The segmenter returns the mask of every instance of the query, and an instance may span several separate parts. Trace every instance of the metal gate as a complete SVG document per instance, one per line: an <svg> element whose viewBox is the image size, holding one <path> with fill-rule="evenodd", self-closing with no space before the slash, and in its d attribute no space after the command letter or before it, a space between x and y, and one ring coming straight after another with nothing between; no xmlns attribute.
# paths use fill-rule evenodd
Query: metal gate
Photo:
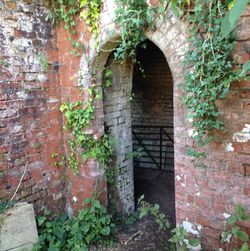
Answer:
<svg viewBox="0 0 250 251"><path fill-rule="evenodd" d="M164 170L173 170L174 160L174 152L173 131L173 127L169 126L132 126L133 144L133 152L139 154L134 154L134 165L135 165L141 168L148 168Z"/></svg>

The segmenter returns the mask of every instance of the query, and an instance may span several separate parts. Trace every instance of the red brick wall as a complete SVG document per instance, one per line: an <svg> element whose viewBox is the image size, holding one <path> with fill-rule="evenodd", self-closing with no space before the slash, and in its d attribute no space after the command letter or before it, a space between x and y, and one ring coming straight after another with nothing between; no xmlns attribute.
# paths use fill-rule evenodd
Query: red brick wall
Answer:
<svg viewBox="0 0 250 251"><path fill-rule="evenodd" d="M20 188L15 199L33 202L38 210L47 205L62 210L65 206L67 196L67 208L70 214L72 208L81 208L83 200L97 190L103 191L102 198L106 200L106 185L94 161L82 164L79 176L73 176L69 170L65 173L63 167L58 168L53 165L55 161L51 157L52 152L61 155L68 153L67 144L67 139L70 135L62 131L63 120L59 111L60 103L68 98L73 101L79 98L84 100L84 95L80 93L76 78L79 67L80 58L70 56L71 46L67 41L67 33L62 27L56 30L57 40L50 24L45 21L46 9L42 4L35 4L31 1L5 1L0 3L0 49L1 53L0 76L0 198L7 200L13 195L21 177L26 163L28 163L26 172ZM187 131L190 126L185 119L185 111L180 104L180 89L174 87L175 147L176 198L177 221L181 223L185 221L201 225L203 242L208 251L219 245L219 240L224 220L223 213L231 213L238 202L242 203L246 208L250 210L250 142L247 130L250 123L250 82L248 80L233 84L227 99L218 102L225 122L226 133L217 135L216 141L207 148L208 158L202 162L202 168L194 167L192 158L186 156L186 149L196 144L188 135ZM236 33L237 43L234 56L242 64L250 58L250 7L246 12L239 23ZM94 132L101 134L103 130L102 123L103 119L102 104L98 104L97 119L93 124ZM38 52L43 52L48 58L50 64L48 73L43 72L37 60ZM81 24L78 29L86 47L87 55L90 50L89 35L85 26ZM72 198L78 199L75 203Z"/></svg>
<svg viewBox="0 0 250 251"><path fill-rule="evenodd" d="M54 166L54 160L50 157L53 152L63 155L62 119L59 111L61 95L59 83L59 73L56 65L58 61L58 52L54 33L50 24L45 21L46 9L43 5L36 4L32 1L3 1L0 5L0 34L1 39L0 48L1 53L0 80L0 168L1 175L0 182L0 198L6 200L10 199L18 185L24 170L25 165L27 162L27 169L19 189L14 200L33 202L38 211L45 205L62 210L64 206L64 181L61 179L64 167L58 168ZM38 53L43 53L50 63L48 72L43 72L38 60Z"/></svg>
<svg viewBox="0 0 250 251"><path fill-rule="evenodd" d="M210 146L205 148L207 155L207 159L198 161L186 156L187 149L191 146L197 145L187 134L184 124L187 128L188 124L184 120L184 109L176 111L175 128L175 135L176 139L175 146L176 194L176 206L177 222L181 223L185 221L201 225L202 229L202 240L205 250L213 250L220 245L220 235L223 229L223 223L225 222L224 213L233 213L235 207L239 202L250 212L250 135L248 130L246 124L250 125L250 112L249 108L250 100L250 82L248 80L238 83L234 83L231 88L227 98L218 102L222 114L222 118L225 123L225 133L216 135L215 142ZM243 16L237 26L236 34L237 44L235 49L234 56L240 63L244 63L249 60L250 52L250 35L249 31L250 17L250 7ZM245 142L239 142L237 139L239 135L245 138Z"/></svg>
<svg viewBox="0 0 250 251"><path fill-rule="evenodd" d="M98 163L91 159L84 163L80 156L80 150L77 158L80 164L79 173L77 176L68 167L66 170L66 211L70 214L82 208L84 199L93 196L94 191L100 193L99 199L104 203L106 203L107 193L107 187L103 172L99 167ZM62 103L68 100L71 102L87 99L87 87L95 83L91 79L88 81L83 83L80 79L79 72L81 69L80 62L82 55L80 56L72 55L72 46L68 40L68 33L64 28L62 24L57 29L57 44L59 52L59 60L61 95ZM83 43L84 50L80 53L84 54L84 58L87 62L89 59L89 51L93 49L90 41L91 37L88 27L83 21L76 20L77 24L77 33L72 39ZM91 129L93 129L93 133L99 137L103 134L104 129L102 120L103 116L103 110L102 101L97 101L95 113L97 119L91 124ZM64 141L65 155L68 156L70 152L69 149L68 140L73 136L68 132L64 132ZM89 74L91 75L93 71L89 65ZM62 125L66 123L65 119Z"/></svg>

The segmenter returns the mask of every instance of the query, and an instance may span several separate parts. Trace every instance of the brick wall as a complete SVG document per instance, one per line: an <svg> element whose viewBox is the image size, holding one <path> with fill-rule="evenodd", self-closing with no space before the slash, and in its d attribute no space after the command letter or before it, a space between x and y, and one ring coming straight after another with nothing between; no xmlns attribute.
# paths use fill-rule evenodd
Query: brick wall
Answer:
<svg viewBox="0 0 250 251"><path fill-rule="evenodd" d="M134 197L133 174L132 146L131 123L131 106L130 101L132 85L132 68L133 66L130 62L122 63L118 61L114 62L111 54L107 62L106 67L112 70L112 85L108 88L104 90L104 98L103 102L104 108L104 118L105 128L114 142L115 151L114 152L115 156L111 167L116 171L116 178L115 185L108 186L109 198L109 206L115 206L118 211L131 212L134 210Z"/></svg>
<svg viewBox="0 0 250 251"><path fill-rule="evenodd" d="M0 57L1 62L0 69L0 168L1 175L0 182L0 199L9 200L17 187L23 173L24 177L14 200L23 200L35 203L35 207L38 211L45 205L62 210L64 206L64 183L61 178L63 168L54 167L54 160L50 157L53 152L63 155L62 142L62 120L59 110L61 94L58 82L59 74L55 65L58 60L57 47L55 41L55 35L50 24L44 20L48 12L41 1L34 3L34 1L0 1ZM49 62L48 72L44 72L38 60L38 53L43 53ZM24 174L26 162L28 166Z"/></svg>
<svg viewBox="0 0 250 251"><path fill-rule="evenodd" d="M95 190L102 191L102 199L106 201L106 184L97 162L91 160L87 163L82 163L79 175L75 176L68 170L65 174L63 168L54 167L54 160L50 157L53 152L62 155L68 153L67 140L71 135L62 132L62 118L59 110L60 100L64 101L68 98L73 101L86 98L85 94L80 92L77 78L79 69L88 75L97 65L88 65L87 61L94 62L97 54L87 29L83 22L79 24L80 37L84 42L86 50L81 59L69 55L71 47L67 40L67 34L61 26L55 31L45 19L47 10L40 0L36 4L31 1L1 1L0 6L0 48L1 52L0 79L0 168L1 176L0 184L1 198L7 199L12 196L22 175L26 162L28 162L27 169L16 199L34 202L37 210L45 205L54 206L58 209L64 208L67 199L67 208L69 213L81 207L83 199L91 195ZM205 250L211 250L220 245L220 234L223 228L224 213L232 213L236 204L240 202L248 209L250 208L250 196L249 192L250 182L250 145L249 124L250 83L248 80L233 84L227 99L219 101L222 117L225 122L226 133L216 135L216 141L205 149L208 154L208 158L202 162L196 161L186 155L187 149L191 146L196 146L194 141L190 136L191 126L185 118L186 112L181 105L180 99L183 94L176 84L183 82L183 70L182 63L186 48L188 48L186 26L169 12L165 21L156 23L156 31L146 31L146 35L159 47L166 57L173 76L175 157L176 201L177 222L193 228L198 225ZM234 57L241 63L247 62L250 56L250 35L249 30L250 8L248 8L237 26L236 34L237 42ZM105 1L101 19L101 36L100 47L109 49L114 47L106 46L110 32L114 27L111 13L112 1ZM96 118L92 127L95 134L100 136L103 132L103 104L100 102L96 111ZM38 62L37 56L42 51L48 58L50 64L48 72L44 72ZM130 184L129 191L133 190L133 180ZM121 67L117 72L126 71ZM90 85L87 79L83 84ZM65 185L63 177L67 177ZM104 50L100 53L108 54ZM55 34L58 33L57 42ZM101 64L105 64L105 58Z"/></svg>
<svg viewBox="0 0 250 251"><path fill-rule="evenodd" d="M227 98L218 102L225 126L225 133L216 134L214 143L204 149L207 154L207 159L202 161L195 160L185 155L188 148L196 145L193 139L188 136L191 129L184 119L185 110L180 108L180 101L181 91L177 89L175 100L175 105L178 109L175 108L175 165L176 187L176 206L177 222L188 224L189 222L193 223L193 230L197 230L194 225L198 226L200 230L202 242L204 250L213 250L220 246L220 235L223 230L225 221L224 213L232 214L237 203L242 204L249 212L250 208L250 175L249 171L250 161L250 136L249 132L250 116L249 110L250 94L250 83L249 80L238 83L234 83L231 87ZM249 31L250 15L250 5L238 23L236 31L236 38L237 42L233 57L239 61L237 62L244 63L249 60L250 52L250 35Z"/></svg>
<svg viewBox="0 0 250 251"><path fill-rule="evenodd" d="M132 121L133 125L152 125L156 126L160 125L167 126L173 126L173 85L172 76L166 60L162 52L153 43L148 41L147 49L139 48L137 54L137 59L140 63L134 67L132 98ZM143 68L143 74L140 70L139 67Z"/></svg>

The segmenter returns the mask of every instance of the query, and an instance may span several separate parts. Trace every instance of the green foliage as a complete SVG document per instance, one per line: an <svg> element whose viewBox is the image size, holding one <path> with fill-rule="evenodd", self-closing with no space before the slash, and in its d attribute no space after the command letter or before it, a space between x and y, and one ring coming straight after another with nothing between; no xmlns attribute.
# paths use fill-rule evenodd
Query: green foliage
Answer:
<svg viewBox="0 0 250 251"><path fill-rule="evenodd" d="M95 135L93 131L88 129L89 125L94 118L95 105L94 107L95 100L100 99L100 96L98 92L95 87L89 87L88 92L89 96L87 102L80 101L72 102L74 103L67 102L61 105L60 110L64 114L66 119L66 123L65 130L73 132L72 133L73 138L69 140L70 155L69 158L69 164L72 170L76 173L78 172L79 166L76 153L77 149L81 149L81 156L84 161L90 158L97 160L103 165L104 169L108 171L107 165L108 165L112 155L113 151L112 143L108 136L105 134L101 137ZM111 176L109 172L109 177L111 180Z"/></svg>
<svg viewBox="0 0 250 251"><path fill-rule="evenodd" d="M47 57L42 53L39 53L38 58L39 63L41 66L43 71L46 72L48 71L48 66L49 66Z"/></svg>
<svg viewBox="0 0 250 251"><path fill-rule="evenodd" d="M230 3L230 10L223 19L221 23L221 28L222 36L223 38L228 36L233 30L234 29L239 18L241 16L245 9L249 1L250 0L234 0L234 1Z"/></svg>
<svg viewBox="0 0 250 251"><path fill-rule="evenodd" d="M59 167L63 167L65 162L65 156L57 154L58 153L53 153L52 152L51 157L54 161L54 166Z"/></svg>
<svg viewBox="0 0 250 251"><path fill-rule="evenodd" d="M68 39L72 46L73 50L72 49L72 54L80 55L81 53L82 46L79 42L72 39L72 35L76 35L76 23L75 18L80 12L81 11L79 1L71 0L49 0L49 4L50 10L49 14L47 16L47 20L51 20L53 24L58 24L62 22L64 22L64 26L65 30L67 30L69 34L69 38Z"/></svg>
<svg viewBox="0 0 250 251"><path fill-rule="evenodd" d="M123 227L127 227L132 224L139 220L139 216L138 211L128 214L129 215L127 215L116 211L112 213L112 217L116 223L118 225L122 225Z"/></svg>
<svg viewBox="0 0 250 251"><path fill-rule="evenodd" d="M221 237L221 242L227 244L226 251L249 251L248 246L249 237L246 232L239 227L239 222L242 222L250 220L250 215L246 211L241 205L237 205L235 209L235 213L228 218L226 226L227 230L222 233ZM173 245L171 246L171 250L176 250L175 248L177 245L178 250L182 251L193 250L194 247L198 247L200 245L200 241L197 239L190 239L188 234L181 224L171 231L173 235L169 240ZM241 241L241 247L237 248L238 241Z"/></svg>
<svg viewBox="0 0 250 251"><path fill-rule="evenodd" d="M245 78L250 70L250 61L249 61L242 66L242 71L240 72L240 76L241 78Z"/></svg>
<svg viewBox="0 0 250 251"><path fill-rule="evenodd" d="M174 245L171 245L171 250L175 250L175 246L177 246L178 250L182 251L193 250L193 248L197 247L200 245L200 241L197 239L189 239L188 233L187 232L181 224L171 231L172 235L173 234L171 238L168 240Z"/></svg>
<svg viewBox="0 0 250 251"><path fill-rule="evenodd" d="M5 176L5 175L4 171L0 171L0 178L6 177Z"/></svg>
<svg viewBox="0 0 250 251"><path fill-rule="evenodd" d="M169 223L165 215L165 214L159 212L160 207L158 204L152 205L144 200L144 195L143 195L138 199L138 203L139 209L138 207L139 213L139 218L141 219L147 215L150 214L155 218L155 222L158 224L159 228L159 229L166 230L168 227L169 229Z"/></svg>
<svg viewBox="0 0 250 251"><path fill-rule="evenodd" d="M50 211L45 210L43 215L37 217L37 222L39 234L39 242L34 246L34 251L57 251L64 250L81 251L88 250L89 245L94 245L101 244L110 245L113 243L115 234L115 226L111 219L111 215L107 214L106 208L101 205L99 201L93 198L85 199L85 203L88 207L81 210L77 216L72 219L70 219L64 215L60 215L55 217L52 216Z"/></svg>
<svg viewBox="0 0 250 251"><path fill-rule="evenodd" d="M83 17L86 21L86 23L89 27L90 32L97 38L99 31L99 27L98 23L100 14L101 4L101 0L91 0L93 1L85 0L49 0L50 9L50 13L48 14L47 19L51 20L53 23L57 23L64 22L64 27L69 33L69 37L68 39L72 46L73 50L70 54L75 54L78 56L80 56L83 49L83 45L77 40L72 39L72 36L77 34L76 28L76 24L77 16Z"/></svg>
<svg viewBox="0 0 250 251"><path fill-rule="evenodd" d="M7 202L3 202L5 201L0 200L0 214L6 213L5 212L6 210L13 207L15 204L15 202L13 201Z"/></svg>
<svg viewBox="0 0 250 251"><path fill-rule="evenodd" d="M250 215L246 211L241 205L237 205L235 209L235 213L228 218L227 223L227 231L222 232L222 237L221 241L225 243L227 243L227 249L225 250L232 250L234 247L233 251L248 251L248 245L249 237L247 233L238 226L238 223L250 220ZM236 247L237 240L240 240L242 243L241 247L238 250Z"/></svg>
<svg viewBox="0 0 250 251"><path fill-rule="evenodd" d="M231 83L235 81L240 80L239 71L235 70L235 65L232 60L231 56L235 43L231 36L223 38L220 36L221 32L220 27L221 22L225 13L225 7L220 0L208 0L202 1L196 0L193 15L189 15L188 19L192 26L190 31L192 48L187 55L185 60L186 66L192 67L192 70L187 72L185 76L185 82L182 86L186 94L183 98L183 102L188 109L188 117L192 122L195 131L194 138L198 141L199 147L208 143L213 139L212 134L213 130L224 130L224 123L219 119L220 113L217 106L217 100L226 96L229 91Z"/></svg>
<svg viewBox="0 0 250 251"><path fill-rule="evenodd" d="M187 151L187 155L192 157L204 159L206 156L205 152L199 152L192 148L189 148Z"/></svg>
<svg viewBox="0 0 250 251"><path fill-rule="evenodd" d="M86 20L86 24L89 25L89 31L93 34L96 39L100 32L99 27L99 20L101 5L101 0L90 0L92 1L86 0L80 0L80 7L83 8L83 9L80 16L84 18Z"/></svg>
<svg viewBox="0 0 250 251"><path fill-rule="evenodd" d="M140 159L142 157L143 153L143 148L140 147L138 148L131 153L129 153L126 155L126 159Z"/></svg>
<svg viewBox="0 0 250 251"><path fill-rule="evenodd" d="M190 6L191 0L170 0L168 1L174 14L179 17L181 12L186 9Z"/></svg>
<svg viewBox="0 0 250 251"><path fill-rule="evenodd" d="M113 81L112 76L112 70L108 68L107 67L104 71L104 88L109 88L112 84L112 79Z"/></svg>
<svg viewBox="0 0 250 251"><path fill-rule="evenodd" d="M132 57L134 60L136 56L136 47L143 42L146 38L144 34L145 29L149 27L154 30L154 21L155 15L159 12L160 8L158 7L149 7L146 0L116 0L117 6L116 12L115 21L118 24L121 31L121 42L117 48L114 55L116 59L125 59L128 57Z"/></svg>

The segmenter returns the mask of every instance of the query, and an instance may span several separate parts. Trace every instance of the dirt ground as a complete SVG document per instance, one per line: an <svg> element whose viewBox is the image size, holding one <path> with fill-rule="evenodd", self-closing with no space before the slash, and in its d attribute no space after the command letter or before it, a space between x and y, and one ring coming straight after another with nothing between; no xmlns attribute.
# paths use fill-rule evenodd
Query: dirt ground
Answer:
<svg viewBox="0 0 250 251"><path fill-rule="evenodd" d="M158 226L152 217L148 216L143 219L125 227L126 226L120 226L118 233L118 238L116 243L113 248L99 249L96 250L115 251L141 251L145 250L152 251L159 251L170 250L168 240L170 237L170 230L175 227L174 181L174 174L169 172L164 172L153 170L142 169L135 172L135 198L137 198L144 194L145 200L153 204L159 204L161 212L165 213L170 223L170 229L164 232L158 229Z"/></svg>

